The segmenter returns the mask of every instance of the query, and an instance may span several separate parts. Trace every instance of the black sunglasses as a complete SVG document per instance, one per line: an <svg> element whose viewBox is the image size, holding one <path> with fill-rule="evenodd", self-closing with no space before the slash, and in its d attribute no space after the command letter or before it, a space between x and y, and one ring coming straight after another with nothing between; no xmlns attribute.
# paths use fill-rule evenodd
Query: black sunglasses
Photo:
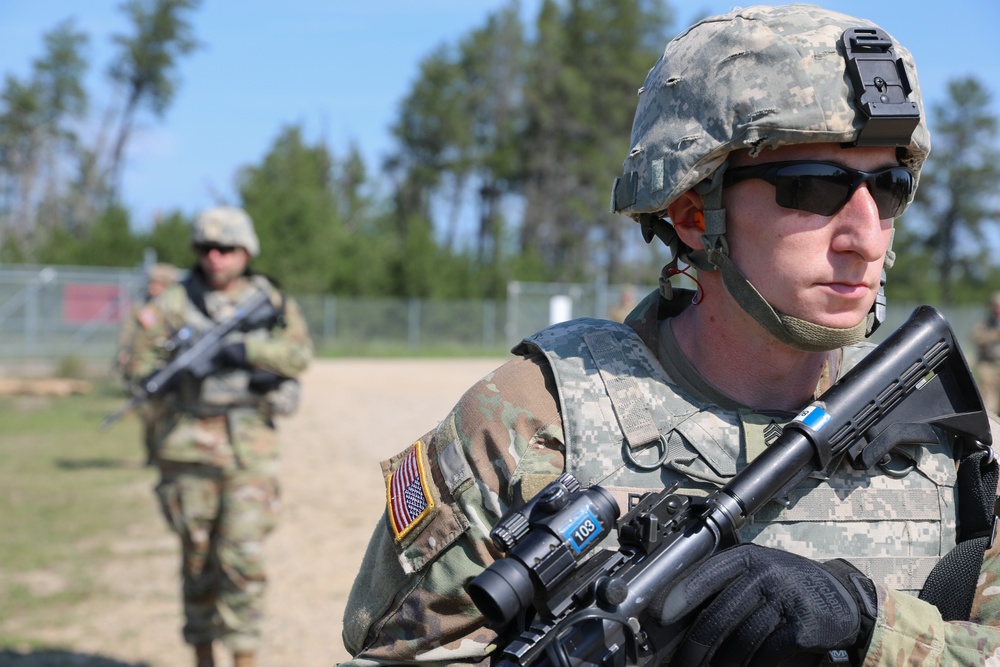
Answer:
<svg viewBox="0 0 1000 667"><path fill-rule="evenodd" d="M198 255L203 256L208 255L210 251L215 250L222 254L229 254L233 252L237 249L238 246L209 244L199 244L194 246L194 250Z"/></svg>
<svg viewBox="0 0 1000 667"><path fill-rule="evenodd" d="M775 186L775 201L780 206L831 217L848 202L858 187L864 184L870 184L869 189L881 219L896 218L906 209L914 184L914 174L908 167L894 166L871 172L861 171L831 162L803 161L775 162L729 169L724 173L722 186L726 187L747 179L760 178Z"/></svg>

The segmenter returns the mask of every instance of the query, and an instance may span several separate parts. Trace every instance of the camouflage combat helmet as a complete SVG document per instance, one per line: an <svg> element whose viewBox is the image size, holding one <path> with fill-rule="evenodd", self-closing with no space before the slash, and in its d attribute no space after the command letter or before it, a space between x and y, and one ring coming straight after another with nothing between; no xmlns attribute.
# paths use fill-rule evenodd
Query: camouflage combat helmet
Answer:
<svg viewBox="0 0 1000 667"><path fill-rule="evenodd" d="M192 245L213 244L243 247L252 258L259 254L259 241L254 229L252 220L246 212L239 208L223 206L206 209L200 213L194 223L191 241Z"/></svg>
<svg viewBox="0 0 1000 667"><path fill-rule="evenodd" d="M157 282L166 285L170 285L178 281L179 277L179 271L174 265L167 263L156 263L149 267L146 273L148 282Z"/></svg>
<svg viewBox="0 0 1000 667"><path fill-rule="evenodd" d="M725 211L721 205L722 177L729 153L746 148L755 157L765 149L797 144L816 143L897 147L898 158L917 175L931 147L914 62L909 52L873 23L813 5L755 6L702 20L672 40L641 86L631 134L631 149L624 162L624 174L614 181L611 209L639 221L647 243L656 235L673 250L673 265L679 256L701 270L722 270L726 286L740 305L778 339L803 349L830 349L859 340L876 327L882 313L872 313L860 331L822 328L802 335L802 328L818 327L775 312L729 261L725 233ZM668 204L693 187L705 203L706 251L692 252L680 243L665 216ZM879 307L885 309L880 290ZM889 251L886 266L893 261Z"/></svg>

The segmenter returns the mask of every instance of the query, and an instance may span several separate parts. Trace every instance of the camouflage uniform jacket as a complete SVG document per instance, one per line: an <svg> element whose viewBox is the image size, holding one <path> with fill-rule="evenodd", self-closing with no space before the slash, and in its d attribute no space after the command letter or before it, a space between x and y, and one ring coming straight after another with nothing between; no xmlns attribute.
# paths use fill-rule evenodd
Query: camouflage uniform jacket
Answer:
<svg viewBox="0 0 1000 667"><path fill-rule="evenodd" d="M978 351L978 362L1000 363L1000 322L994 315L986 319L978 322L973 326L972 337Z"/></svg>
<svg viewBox="0 0 1000 667"><path fill-rule="evenodd" d="M272 302L283 314L279 323L271 329L260 328L246 332L233 332L224 342L244 342L249 369L222 369L199 382L189 377L182 379L176 389L153 401L150 410L157 424L156 437L157 458L162 461L205 464L222 468L269 466L277 456L277 439L274 434L273 415L289 413L297 402L298 384L293 379L303 371L313 355L306 323L295 301L284 295L263 276L247 275L236 290L224 292L207 290L197 270L182 283L173 285L139 311L132 346L132 355L125 370L127 378L138 380L163 366L171 357L165 343L185 325L201 332L226 319L257 290L266 290ZM268 371L289 379L260 390L252 384L252 369ZM194 303L190 294L204 301L204 309Z"/></svg>
<svg viewBox="0 0 1000 667"><path fill-rule="evenodd" d="M795 415L755 413L741 408L686 409L709 400L674 387L659 395L683 399L663 412L638 391L634 381L646 375L671 381L651 351L670 342L657 339L656 299L646 299L627 322L641 333L646 349L625 346L610 355L594 352L605 387L596 409L581 397L595 395L552 351L575 345L595 349L627 340L619 325L573 322L536 335L514 350L524 356L504 365L469 390L439 427L383 465L390 504L371 541L345 613L344 640L356 666L411 662L441 664L484 661L495 639L464 591L464 585L498 556L487 535L509 508L525 501L564 469L576 473L584 484L601 483L623 502L627 496L677 480L690 492L703 493L729 478L768 438L769 432ZM898 588L916 591L954 534L954 470L946 451L932 447L909 452L911 485L917 490L904 500L887 475L868 475L838 470L827 479L812 479L785 504L749 526L743 537L822 560L860 551L874 557L850 558L879 582L879 616L865 665L980 665L1000 647L1000 631L985 626L1000 623L1000 597L993 588L1000 565L994 552L987 554L972 617L984 625L943 622L937 609ZM615 411L639 396L662 431L664 415L675 420L662 444L635 451L632 465L622 463L622 434ZM411 515L391 505L393 477L402 478L409 465L425 502ZM640 418L624 421L640 443L643 428L651 425ZM844 350L840 371L845 372L864 350ZM617 443L609 446L607 433L617 433ZM823 390L836 379L827 377L818 389ZM627 366L614 368L615 359Z"/></svg>

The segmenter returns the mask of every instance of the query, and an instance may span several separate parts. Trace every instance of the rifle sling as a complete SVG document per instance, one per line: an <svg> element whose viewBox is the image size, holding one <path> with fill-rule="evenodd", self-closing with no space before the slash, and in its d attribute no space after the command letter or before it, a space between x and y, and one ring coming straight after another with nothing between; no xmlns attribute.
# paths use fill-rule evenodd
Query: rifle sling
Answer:
<svg viewBox="0 0 1000 667"><path fill-rule="evenodd" d="M936 605L945 621L969 621L985 551L992 546L996 531L997 516L995 511L997 483L1000 476L997 459L988 451L977 450L962 459L958 469L957 487L958 491L958 544L933 568L918 598Z"/></svg>
<svg viewBox="0 0 1000 667"><path fill-rule="evenodd" d="M208 311L205 296L207 290L207 286L202 275L200 268L192 270L189 277L182 283L188 298L193 305L210 320L214 320Z"/></svg>

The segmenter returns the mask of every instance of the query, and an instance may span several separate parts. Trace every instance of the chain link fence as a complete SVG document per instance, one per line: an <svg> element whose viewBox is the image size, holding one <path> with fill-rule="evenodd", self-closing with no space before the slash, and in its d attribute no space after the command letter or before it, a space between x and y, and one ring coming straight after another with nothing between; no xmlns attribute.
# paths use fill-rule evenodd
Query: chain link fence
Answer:
<svg viewBox="0 0 1000 667"><path fill-rule="evenodd" d="M306 317L317 351L321 354L385 354L389 355L468 354L503 354L521 338L554 322L581 316L601 317L625 294L635 290L629 286L510 283L507 301L461 300L448 301L382 298L357 298L326 295L294 295ZM82 267L21 265L0 267L0 362L56 362L67 358L110 363L118 347L121 328L143 298L147 276L143 268L125 269Z"/></svg>
<svg viewBox="0 0 1000 667"><path fill-rule="evenodd" d="M511 282L508 286L506 301L461 300L449 301L338 297L330 295L295 295L308 322L317 352L322 355L451 355L504 354L520 339L555 322L578 317L619 317L615 311L653 290L656 286ZM21 265L0 267L0 362L54 364L70 358L110 366L117 348L121 327L143 297L146 280L143 268L129 269ZM971 361L974 352L968 336L974 323L986 314L983 308L959 307L943 309ZM876 342L903 322L917 304L891 303L889 320L875 336Z"/></svg>

